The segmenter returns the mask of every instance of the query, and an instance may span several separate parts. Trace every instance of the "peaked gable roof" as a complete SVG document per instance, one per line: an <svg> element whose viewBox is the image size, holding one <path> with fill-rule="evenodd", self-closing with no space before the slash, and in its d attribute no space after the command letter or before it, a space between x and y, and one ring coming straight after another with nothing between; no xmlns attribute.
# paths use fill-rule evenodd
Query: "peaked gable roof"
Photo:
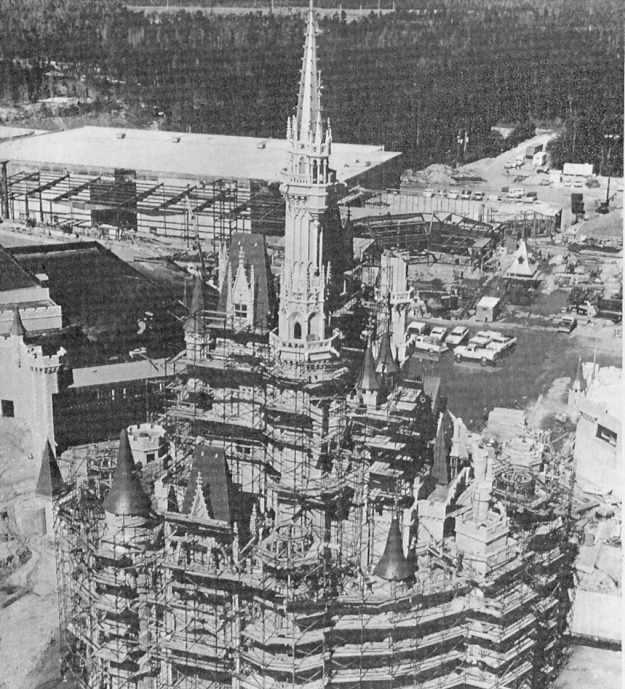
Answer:
<svg viewBox="0 0 625 689"><path fill-rule="evenodd" d="M537 268L531 265L526 244L524 240L522 240L514 254L513 261L506 274L512 277L531 278L536 274Z"/></svg>
<svg viewBox="0 0 625 689"><path fill-rule="evenodd" d="M434 456L433 461L432 475L438 485L443 486L447 486L450 481L450 473L449 469L448 458L453 439L454 425L449 413L446 409L440 418L436 439L435 437L433 452Z"/></svg>
<svg viewBox="0 0 625 689"><path fill-rule="evenodd" d="M249 282L253 273L254 284L250 286L254 294L254 326L263 329L267 328L273 309L273 295L270 284L265 239L263 235L252 233L233 233L227 257L228 265L220 268L226 276L219 297L218 309L221 313L227 311L229 296L233 288L233 275L236 279L241 258L245 261L245 274Z"/></svg>
<svg viewBox="0 0 625 689"><path fill-rule="evenodd" d="M198 501L201 496L208 517L230 523L233 518L231 500L231 481L224 452L222 448L202 444L198 444L195 449L191 470L181 510L182 513L201 518L205 518L201 509L202 505ZM201 486L201 494L198 496L198 485Z"/></svg>

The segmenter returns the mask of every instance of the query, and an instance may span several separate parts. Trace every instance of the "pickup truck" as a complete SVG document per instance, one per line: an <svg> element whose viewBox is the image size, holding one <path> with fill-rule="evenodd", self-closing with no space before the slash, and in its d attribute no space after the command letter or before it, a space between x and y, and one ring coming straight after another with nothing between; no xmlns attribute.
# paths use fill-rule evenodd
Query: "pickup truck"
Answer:
<svg viewBox="0 0 625 689"><path fill-rule="evenodd" d="M410 344L417 350L440 354L444 353L449 348L443 343L434 341L431 337L425 336L418 336L412 340Z"/></svg>
<svg viewBox="0 0 625 689"><path fill-rule="evenodd" d="M480 346L474 343L469 343L469 344L456 347L454 351L455 360L459 362L464 359L480 361L481 365L484 366L488 363L494 363L497 359L500 353L494 349Z"/></svg>
<svg viewBox="0 0 625 689"><path fill-rule="evenodd" d="M491 340L486 348L493 349L498 352L502 352L515 346L517 342L516 337L493 331L491 335Z"/></svg>

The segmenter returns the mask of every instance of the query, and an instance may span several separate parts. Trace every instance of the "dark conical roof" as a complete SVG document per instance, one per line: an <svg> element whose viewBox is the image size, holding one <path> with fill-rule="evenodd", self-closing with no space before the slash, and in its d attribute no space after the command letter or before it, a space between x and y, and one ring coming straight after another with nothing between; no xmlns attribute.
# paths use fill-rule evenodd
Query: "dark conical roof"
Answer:
<svg viewBox="0 0 625 689"><path fill-rule="evenodd" d="M48 439L42 454L41 466L35 493L39 496L51 498L57 496L62 493L65 486L62 477L61 473L51 447Z"/></svg>
<svg viewBox="0 0 625 689"><path fill-rule="evenodd" d="M448 461L448 455L451 448L453 437L453 422L449 414L448 410L445 410L441 419L434 445L433 452L434 456L433 461L432 475L435 479L438 485L447 486L450 480L450 475Z"/></svg>
<svg viewBox="0 0 625 689"><path fill-rule="evenodd" d="M363 369L357 388L363 391L376 391L380 389L380 385L376 373L372 349L372 342L369 340L365 354L363 365Z"/></svg>
<svg viewBox="0 0 625 689"><path fill-rule="evenodd" d="M186 332L203 332L205 327L204 323L203 314L205 307L204 301L203 282L200 276L196 275L194 283L194 287L190 307L190 315L185 324L184 328Z"/></svg>
<svg viewBox="0 0 625 689"><path fill-rule="evenodd" d="M137 475L127 433L124 429L120 435L120 444L116 468L111 488L103 503L104 510L109 513L120 516L148 516L151 508L151 501L145 492Z"/></svg>
<svg viewBox="0 0 625 689"><path fill-rule="evenodd" d="M18 307L14 305L14 313L12 325L10 331L10 335L15 336L25 336L26 332L22 322Z"/></svg>
<svg viewBox="0 0 625 689"><path fill-rule="evenodd" d="M388 330L381 335L380 346L375 369L376 373L386 375L392 375L399 372L399 368L393 357L391 346L390 335Z"/></svg>
<svg viewBox="0 0 625 689"><path fill-rule="evenodd" d="M397 518L393 518L390 527L384 552L380 560L374 569L374 574L386 580L393 581L400 581L410 578L414 573L414 566L410 564L403 551L401 535Z"/></svg>

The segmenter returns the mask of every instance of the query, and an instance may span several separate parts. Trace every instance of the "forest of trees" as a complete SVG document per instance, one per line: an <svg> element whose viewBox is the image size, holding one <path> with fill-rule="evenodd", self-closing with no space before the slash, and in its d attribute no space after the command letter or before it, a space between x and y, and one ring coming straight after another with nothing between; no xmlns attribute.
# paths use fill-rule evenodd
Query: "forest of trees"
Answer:
<svg viewBox="0 0 625 689"><path fill-rule="evenodd" d="M335 141L378 144L403 152L406 166L416 168L435 162L456 163L498 153L504 143L490 128L500 120L561 126L563 134L551 149L556 161L594 162L597 170L623 175L622 146L606 136L623 135L623 8L621 0L494 0L486 4L483 0L397 0L397 11L379 16L373 12L349 23L339 12L320 18L319 53L325 112L331 118ZM219 15L196 11L145 15L108 0L13 0L0 6L0 100L5 103L33 100L49 94L48 72L52 61L63 70L83 75L105 105L108 98L122 100L134 114L161 112L167 129L283 138L286 119L295 106L303 40L304 16L272 14ZM466 155L457 144L459 131L468 132L469 142ZM342 7L362 5L343 1Z"/></svg>

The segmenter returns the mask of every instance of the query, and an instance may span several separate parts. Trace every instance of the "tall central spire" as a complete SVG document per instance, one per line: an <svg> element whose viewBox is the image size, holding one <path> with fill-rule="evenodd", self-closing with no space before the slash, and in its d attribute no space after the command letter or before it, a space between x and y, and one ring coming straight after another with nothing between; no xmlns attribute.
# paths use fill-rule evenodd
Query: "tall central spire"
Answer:
<svg viewBox="0 0 625 689"><path fill-rule="evenodd" d="M320 82L319 74L317 70L317 55L315 31L316 30L312 0L310 0L307 23L302 70L301 74L295 127L297 138L301 141L307 141L312 133L313 136L317 125L321 123Z"/></svg>
<svg viewBox="0 0 625 689"><path fill-rule="evenodd" d="M327 157L330 153L331 135L329 123L324 123L322 118L321 97L321 83L317 65L316 28L312 0L309 6L303 57L296 114L289 119L287 137L291 142L293 146L297 145L298 152L302 151L301 143L305 145L307 155Z"/></svg>

